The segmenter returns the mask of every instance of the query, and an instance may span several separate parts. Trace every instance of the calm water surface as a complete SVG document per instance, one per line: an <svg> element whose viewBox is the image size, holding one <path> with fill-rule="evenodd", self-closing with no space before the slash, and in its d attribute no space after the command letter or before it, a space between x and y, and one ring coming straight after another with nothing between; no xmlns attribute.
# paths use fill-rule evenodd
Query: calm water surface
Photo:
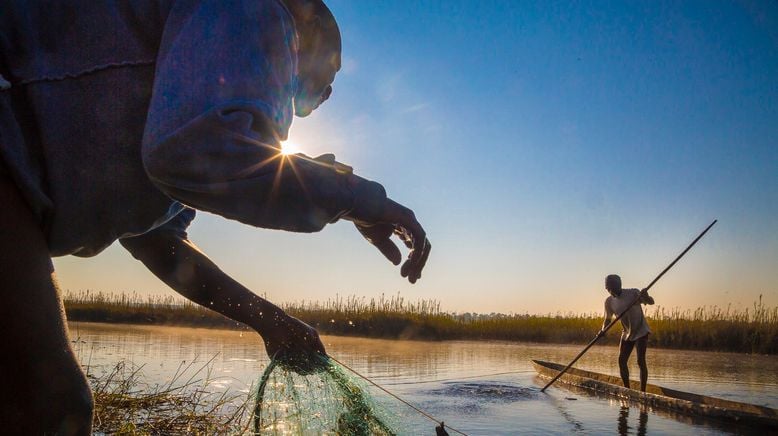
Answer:
<svg viewBox="0 0 778 436"><path fill-rule="evenodd" d="M532 371L530 359L567 363L580 351L581 346L475 341L449 341L445 342L399 341L324 336L323 340L330 354L397 394L468 434L728 434L749 432L744 429L722 426L714 422L696 421L624 403L618 400L595 397L556 386L543 393L538 392L545 382ZM84 323L71 323L71 337L83 363L93 374L108 371L122 359L142 368L144 379L150 383L166 384L183 364L198 368L210 360L211 388L249 393L269 361L258 336L245 332L166 327ZM689 351L648 349L649 382L681 390L778 408L778 357ZM617 347L594 347L578 362L577 367L618 375ZM392 402L391 406L412 422L416 434L434 434L434 428L422 418L415 418L403 404ZM638 370L632 356L631 368L635 379Z"/></svg>

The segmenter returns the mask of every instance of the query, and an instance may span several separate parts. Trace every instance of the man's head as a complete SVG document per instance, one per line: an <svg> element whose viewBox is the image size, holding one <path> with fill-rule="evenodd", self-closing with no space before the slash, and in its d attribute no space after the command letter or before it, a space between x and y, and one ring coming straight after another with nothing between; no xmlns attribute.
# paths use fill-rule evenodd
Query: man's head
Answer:
<svg viewBox="0 0 778 436"><path fill-rule="evenodd" d="M320 0L283 0L293 17L299 39L298 64L298 76L299 84L295 99L295 112L297 116L304 117L308 115L327 99L332 91L331 85L337 72L341 66L341 39L339 29L333 15L324 3Z"/></svg>
<svg viewBox="0 0 778 436"><path fill-rule="evenodd" d="M620 276L613 274L606 276L605 287L611 295L616 296L620 295L622 287L621 279Z"/></svg>

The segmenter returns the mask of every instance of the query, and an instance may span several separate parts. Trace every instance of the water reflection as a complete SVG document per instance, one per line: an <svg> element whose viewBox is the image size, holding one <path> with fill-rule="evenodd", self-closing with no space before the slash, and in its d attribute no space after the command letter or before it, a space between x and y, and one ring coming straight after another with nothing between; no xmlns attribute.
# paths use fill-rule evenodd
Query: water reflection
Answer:
<svg viewBox="0 0 778 436"><path fill-rule="evenodd" d="M619 410L617 430L620 436L625 436L630 434L629 418L630 412L630 407L623 403ZM635 434L639 436L645 436L647 427L648 417L647 411L643 407L639 408L638 425Z"/></svg>
<svg viewBox="0 0 778 436"><path fill-rule="evenodd" d="M566 363L581 350L579 346L477 341L426 342L381 340L324 336L323 341L332 355L407 400L469 434L567 434L573 432L592 434L614 434L613 417L617 418L617 431L621 434L688 434L692 433L727 434L729 430L700 419L632 407L632 413L619 402L586 392L572 393L570 389L554 385L542 395L537 392L548 381L537 379L529 361L533 358ZM209 369L218 386L249 393L268 362L260 337L235 331L199 330L180 328L73 323L71 332L82 363L90 365L94 374L99 374L102 368L111 368L120 360L143 367L143 375L150 384L168 384L183 361L197 366L216 356ZM671 350L652 350L649 356L652 383L686 391L778 407L778 359L773 357ZM618 374L617 347L593 347L577 367L603 373ZM410 409L387 397L387 402L394 414L411 413ZM427 422L418 428L422 432L430 430Z"/></svg>
<svg viewBox="0 0 778 436"><path fill-rule="evenodd" d="M562 400L552 397L552 403L555 408L566 421L570 424L570 432L575 433L585 432L585 428L583 423L574 416L568 409L567 405L562 401L576 401L577 399L570 397L566 397Z"/></svg>

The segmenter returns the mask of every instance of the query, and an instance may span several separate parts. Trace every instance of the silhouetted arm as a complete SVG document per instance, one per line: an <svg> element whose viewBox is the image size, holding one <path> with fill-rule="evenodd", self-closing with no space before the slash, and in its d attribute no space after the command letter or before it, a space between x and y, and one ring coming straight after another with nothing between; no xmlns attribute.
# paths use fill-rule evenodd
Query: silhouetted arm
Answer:
<svg viewBox="0 0 778 436"><path fill-rule="evenodd" d="M308 157L281 155L280 142L286 139L292 119L296 86L296 56L294 23L286 9L279 2L258 2L254 0L226 0L198 3L178 2L171 11L160 46L152 94L140 153L149 179L164 193L186 205L258 227L303 232L314 232L346 215L373 222L380 214L387 196L381 185Z"/></svg>
<svg viewBox="0 0 778 436"><path fill-rule="evenodd" d="M614 314L610 307L608 303L608 299L606 299L604 305L604 320L602 324L601 329L599 334L604 335L605 328L607 327L610 322L611 319Z"/></svg>
<svg viewBox="0 0 778 436"><path fill-rule="evenodd" d="M199 3L177 2L170 13L158 54L154 84L141 149L143 163L150 180L168 196L195 209L207 211L257 227L303 232L314 232L341 218L353 221L361 233L394 264L400 264L400 252L390 239L393 234L399 235L411 252L401 269L401 274L413 283L420 278L431 247L424 231L411 210L387 198L382 185L337 168L331 155L313 159L302 155L282 156L279 142L286 139L292 119L296 86L296 52L293 19L280 3L245 0L226 0Z"/></svg>
<svg viewBox="0 0 778 436"><path fill-rule="evenodd" d="M135 258L139 260L153 273L177 292L195 303L218 312L255 330L262 336L269 356L273 356L279 350L295 355L317 352L324 354L325 350L315 329L287 314L280 308L253 293L223 272L186 237L161 228L139 236L120 239L121 243Z"/></svg>

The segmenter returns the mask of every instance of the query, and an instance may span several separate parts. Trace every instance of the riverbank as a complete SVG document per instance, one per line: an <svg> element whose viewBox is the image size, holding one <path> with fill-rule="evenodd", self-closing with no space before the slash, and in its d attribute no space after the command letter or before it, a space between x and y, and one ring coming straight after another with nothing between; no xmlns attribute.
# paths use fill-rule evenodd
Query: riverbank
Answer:
<svg viewBox="0 0 778 436"><path fill-rule="evenodd" d="M283 306L286 311L317 328L321 334L397 339L450 340L501 340L545 343L584 344L589 342L600 327L603 319L597 314L552 314L542 315L520 314L460 314L441 311L439 302L427 300L410 302L399 296L383 297L369 300L355 297L338 298L324 302L302 302ZM669 310L659 307L647 310L647 317L652 330L650 341L653 347L766 354L778 354L778 307L765 307L760 298L751 308L740 310L707 306L691 311ZM207 309L173 297L142 297L136 294L108 294L86 291L66 294L65 307L69 321L187 326L194 327L243 329L247 327ZM602 342L606 344L618 344L619 337L617 325Z"/></svg>

